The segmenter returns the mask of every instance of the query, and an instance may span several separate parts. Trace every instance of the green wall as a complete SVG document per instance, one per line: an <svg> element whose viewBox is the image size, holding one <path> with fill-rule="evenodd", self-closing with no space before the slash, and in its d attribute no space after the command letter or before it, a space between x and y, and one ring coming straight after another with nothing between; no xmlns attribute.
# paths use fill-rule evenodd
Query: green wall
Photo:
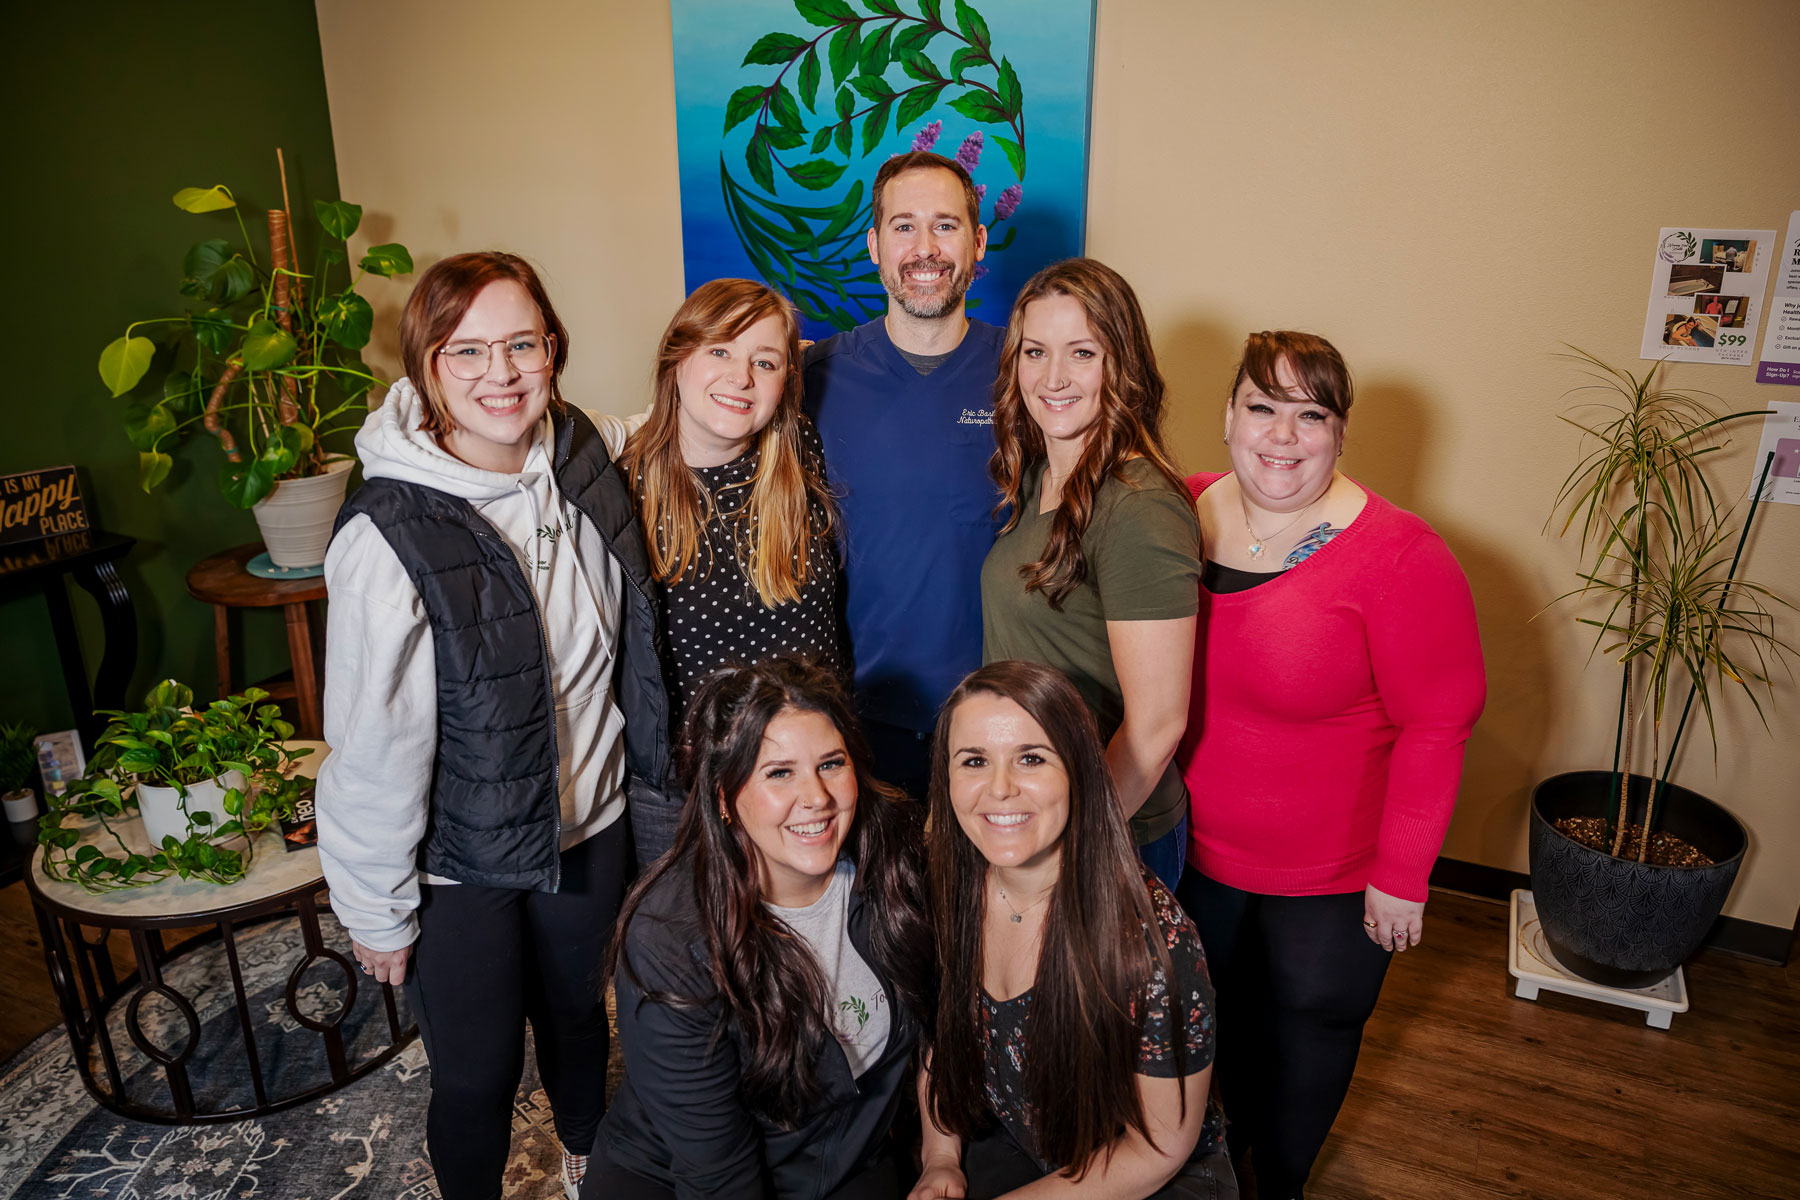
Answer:
<svg viewBox="0 0 1800 1200"><path fill-rule="evenodd" d="M169 200L178 187L226 183L252 215L281 203L274 149L285 151L294 220L305 231L313 199L337 197L336 170L316 16L311 0L224 4L176 0L66 3L17 6L7 23L9 63L0 86L10 134L5 152L7 391L0 474L71 462L81 465L91 521L139 540L122 573L137 602L140 644L131 697L170 674L209 697L214 689L211 609L189 598L182 583L189 565L217 551L258 538L252 515L226 506L214 484L221 457L215 442L194 438L177 451L172 479L148 497L136 485L136 455L119 422L128 398L111 399L96 373L97 352L132 320L180 313L185 303L176 290L183 253L201 237L239 237L230 213L189 215ZM51 730L73 724L44 603L35 595L0 600L0 720L24 719ZM278 612L244 612L234 632L241 677L260 678L286 667L285 636ZM70 588L91 675L101 648L97 611L86 593ZM267 225L246 215L253 238Z"/></svg>

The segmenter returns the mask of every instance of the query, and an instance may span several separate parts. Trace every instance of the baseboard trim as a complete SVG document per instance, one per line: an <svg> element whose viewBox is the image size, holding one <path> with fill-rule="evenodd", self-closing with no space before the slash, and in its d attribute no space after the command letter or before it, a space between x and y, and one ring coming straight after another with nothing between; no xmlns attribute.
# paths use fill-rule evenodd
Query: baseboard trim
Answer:
<svg viewBox="0 0 1800 1200"><path fill-rule="evenodd" d="M1706 940L1706 947L1777 966L1787 966L1797 931L1722 915L1715 923ZM1441 856L1435 863L1429 882L1432 887L1501 902L1507 901L1513 890L1530 888L1528 874Z"/></svg>

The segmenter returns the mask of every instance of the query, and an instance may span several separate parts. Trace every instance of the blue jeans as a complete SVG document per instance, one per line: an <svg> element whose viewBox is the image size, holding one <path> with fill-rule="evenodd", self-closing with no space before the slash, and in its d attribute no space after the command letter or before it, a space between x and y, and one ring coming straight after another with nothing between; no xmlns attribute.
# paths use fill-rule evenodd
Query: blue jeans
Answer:
<svg viewBox="0 0 1800 1200"><path fill-rule="evenodd" d="M1173 892L1180 883L1188 845L1188 817L1184 814L1175 827L1166 834L1138 847L1139 859Z"/></svg>

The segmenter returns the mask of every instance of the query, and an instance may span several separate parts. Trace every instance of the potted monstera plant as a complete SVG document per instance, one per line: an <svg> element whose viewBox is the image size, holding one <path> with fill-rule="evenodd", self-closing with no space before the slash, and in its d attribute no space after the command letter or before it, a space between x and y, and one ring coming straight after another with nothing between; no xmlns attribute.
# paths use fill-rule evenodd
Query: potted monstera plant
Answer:
<svg viewBox="0 0 1800 1200"><path fill-rule="evenodd" d="M1729 427L1762 411L1719 412L1708 395L1666 388L1662 362L1638 376L1577 350L1570 355L1591 379L1577 390L1588 401L1563 418L1583 434L1583 456L1560 489L1552 520L1562 517L1559 535L1578 530L1584 557L1579 586L1557 600L1583 605L1579 621L1595 630L1595 650L1620 671L1620 697L1612 768L1564 773L1538 784L1532 795L1529 848L1533 896L1547 942L1563 967L1608 986L1639 988L1656 984L1697 951L1725 903L1748 845L1745 827L1717 801L1669 782L1670 771L1690 716L1697 711L1716 747L1715 712L1728 695L1742 696L1764 717L1772 670L1791 648L1778 636L1774 610L1793 607L1765 587L1737 575L1738 563L1766 481L1768 460L1757 462L1757 486L1747 504L1726 504L1720 495L1740 496L1739 486L1709 477Z"/></svg>
<svg viewBox="0 0 1800 1200"><path fill-rule="evenodd" d="M172 875L228 884L243 878L253 858L254 835L276 821L293 815L298 799L312 780L293 774L297 761L312 752L308 747L286 748L294 730L263 691L252 688L195 710L191 688L168 679L149 691L139 712L101 711L110 719L87 775L51 801L38 829L44 874L96 892L149 885ZM147 851L125 841L114 823L128 820L134 808L142 821ZM100 838L83 838L89 820L99 825Z"/></svg>
<svg viewBox="0 0 1800 1200"><path fill-rule="evenodd" d="M267 246L258 253L235 194L226 185L181 188L172 198L177 209L200 216L230 212L241 240L211 236L194 243L183 260L179 291L191 303L184 313L133 322L99 354L98 373L115 398L135 391L155 367L162 371L160 387L127 408L124 427L139 453L141 486L149 493L168 477L176 448L198 429L214 436L222 453L218 487L228 503L254 511L274 565L292 569L321 564L336 510L342 500L353 459L338 446L361 423L369 390L381 383L362 362L359 352L370 342L374 309L356 290L364 276L400 276L414 269L408 249L396 243L372 246L350 270L346 244L361 222L362 208L341 200L314 203L313 260L303 271L282 169L283 208L266 210Z"/></svg>

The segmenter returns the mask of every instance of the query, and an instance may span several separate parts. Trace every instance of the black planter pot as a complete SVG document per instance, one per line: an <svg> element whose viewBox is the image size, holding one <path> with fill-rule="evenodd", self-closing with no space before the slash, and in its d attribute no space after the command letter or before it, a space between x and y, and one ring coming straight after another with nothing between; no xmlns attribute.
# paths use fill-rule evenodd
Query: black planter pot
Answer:
<svg viewBox="0 0 1800 1200"><path fill-rule="evenodd" d="M1671 783L1659 801L1658 829L1682 838L1714 860L1706 867L1667 867L1619 859L1568 838L1551 825L1564 818L1617 815L1616 777L1605 771L1577 771L1555 776L1538 784L1532 795L1529 850L1531 883L1536 910L1549 946L1563 967L1591 981L1612 987L1643 988L1658 982L1695 954L1721 911L1747 849L1747 831L1731 813L1704 796ZM1641 824L1651 781L1634 775L1629 786L1628 821Z"/></svg>

